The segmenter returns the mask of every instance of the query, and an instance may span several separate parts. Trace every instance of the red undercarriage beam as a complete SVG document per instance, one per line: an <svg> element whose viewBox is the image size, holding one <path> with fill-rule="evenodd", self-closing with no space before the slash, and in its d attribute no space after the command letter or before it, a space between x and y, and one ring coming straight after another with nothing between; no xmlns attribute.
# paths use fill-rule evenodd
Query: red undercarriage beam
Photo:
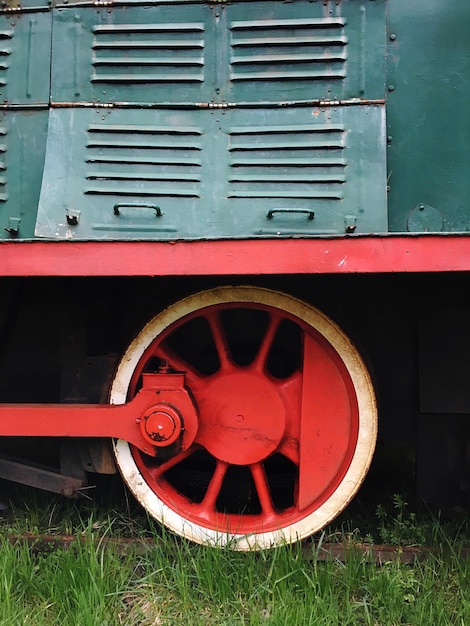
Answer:
<svg viewBox="0 0 470 626"><path fill-rule="evenodd" d="M122 241L102 242L58 241L0 241L0 276L155 276L277 274L314 274L470 271L470 236L458 235L390 236L357 236L309 239L271 239L174 242Z"/></svg>

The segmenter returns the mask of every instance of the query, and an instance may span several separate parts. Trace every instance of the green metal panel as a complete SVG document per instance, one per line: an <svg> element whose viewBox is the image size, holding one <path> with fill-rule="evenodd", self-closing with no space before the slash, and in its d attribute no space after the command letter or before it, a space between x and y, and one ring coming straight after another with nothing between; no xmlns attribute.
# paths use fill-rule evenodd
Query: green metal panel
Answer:
<svg viewBox="0 0 470 626"><path fill-rule="evenodd" d="M36 232L38 236L66 238L146 238L167 239L341 234L347 232L380 232L386 229L384 142L385 119L383 106L314 108L304 107L203 110L101 109L80 108L51 110L46 161Z"/></svg>
<svg viewBox="0 0 470 626"><path fill-rule="evenodd" d="M470 231L470 226L470 79L470 2L466 0L447 2L440 0L423 0L412 2L405 0L389 0L389 13L388 28L389 43L387 120L390 145L388 153L389 185L389 222L391 231Z"/></svg>
<svg viewBox="0 0 470 626"><path fill-rule="evenodd" d="M88 7L61 8L56 11L54 17L52 80L52 100L56 102L124 102L141 103L184 102L193 103L210 101L215 88L214 50L206 50L206 39L214 41L212 11L208 5L186 4L121 7L104 10ZM65 50L74 51L64 55Z"/></svg>
<svg viewBox="0 0 470 626"><path fill-rule="evenodd" d="M219 31L228 29L228 36L219 40L228 39L228 47L223 49L219 58L221 75L228 75L229 83L222 88L228 102L280 102L302 100L343 99L357 98L380 99L384 97L385 51L385 0L344 0L330 3L316 2L239 2L222 6Z"/></svg>
<svg viewBox="0 0 470 626"><path fill-rule="evenodd" d="M254 1L211 5L184 2L127 8L115 7L105 10L77 6L57 9L54 20L52 99L57 102L122 102L156 104L171 103L275 102L355 98L382 99L384 95L385 53L385 0L349 0L328 4L299 0L295 3Z"/></svg>
<svg viewBox="0 0 470 626"><path fill-rule="evenodd" d="M49 86L51 43L51 12L26 12L11 14L0 14L0 102L4 104L34 105L47 103L49 99Z"/></svg>
<svg viewBox="0 0 470 626"><path fill-rule="evenodd" d="M48 114L47 110L15 110L0 110L0 238L10 238L16 236L14 229L19 228L18 236L22 238L29 238L33 236L42 177L46 144Z"/></svg>

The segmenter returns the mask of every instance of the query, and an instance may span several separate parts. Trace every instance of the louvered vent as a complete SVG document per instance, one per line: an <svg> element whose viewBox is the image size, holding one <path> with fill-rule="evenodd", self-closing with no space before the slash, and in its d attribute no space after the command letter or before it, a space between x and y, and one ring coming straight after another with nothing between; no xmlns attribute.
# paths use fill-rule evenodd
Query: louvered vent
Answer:
<svg viewBox="0 0 470 626"><path fill-rule="evenodd" d="M141 83L202 82L204 78L204 23L174 23L172 24L131 24L98 26L94 28L93 59L94 73L91 81L99 83Z"/></svg>
<svg viewBox="0 0 470 626"><path fill-rule="evenodd" d="M346 77L346 53L347 39L344 33L345 20L339 18L313 19L260 20L233 22L231 26L231 77L232 81L315 80L340 80Z"/></svg>
<svg viewBox="0 0 470 626"><path fill-rule="evenodd" d="M9 66L9 57L12 51L11 47L14 31L12 30L0 30L0 86L2 87L6 86L7 82L6 76L6 72Z"/></svg>
<svg viewBox="0 0 470 626"><path fill-rule="evenodd" d="M147 197L175 196L188 197L199 197L201 176L201 131L196 128L161 128L150 126L119 125L115 126L94 125L89 128L89 136L86 161L92 168L87 175L88 185L84 193L104 195Z"/></svg>
<svg viewBox="0 0 470 626"><path fill-rule="evenodd" d="M5 202L8 198L6 190L7 181L6 178L6 145L5 141L7 133L7 131L4 127L0 127L0 201Z"/></svg>
<svg viewBox="0 0 470 626"><path fill-rule="evenodd" d="M292 198L303 198L337 200L343 199L343 188L346 180L344 155L345 131L341 125L318 125L278 126L255 128L231 128L229 144L230 160L229 197Z"/></svg>

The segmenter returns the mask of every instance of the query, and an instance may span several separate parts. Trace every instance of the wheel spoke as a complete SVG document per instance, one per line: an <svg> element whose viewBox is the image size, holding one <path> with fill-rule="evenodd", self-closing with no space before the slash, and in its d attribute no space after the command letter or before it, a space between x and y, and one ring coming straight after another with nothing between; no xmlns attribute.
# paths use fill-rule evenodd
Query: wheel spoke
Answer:
<svg viewBox="0 0 470 626"><path fill-rule="evenodd" d="M266 361L281 320L279 316L272 314L264 336L262 340L256 356L251 366L255 370L262 372L265 370Z"/></svg>
<svg viewBox="0 0 470 626"><path fill-rule="evenodd" d="M149 468L149 472L154 480L157 481L168 471L186 459L190 456L196 451L195 447L191 447L187 449L172 457L158 466L153 467Z"/></svg>
<svg viewBox="0 0 470 626"><path fill-rule="evenodd" d="M271 492L264 467L261 463L258 463L250 465L250 469L255 485L263 513L265 516L269 516L275 513L271 496Z"/></svg>
<svg viewBox="0 0 470 626"><path fill-rule="evenodd" d="M217 461L216 467L213 475L210 481L205 495L200 505L201 510L206 512L210 515L215 511L217 498L219 495L229 464L221 461Z"/></svg>
<svg viewBox="0 0 470 626"><path fill-rule="evenodd" d="M214 311L206 314L206 319L210 327L216 350L220 363L220 368L222 372L232 368L232 363L230 355L230 350L225 332L221 320L220 316L217 311Z"/></svg>
<svg viewBox="0 0 470 626"><path fill-rule="evenodd" d="M166 360L175 371L186 372L186 383L188 387L195 388L200 386L203 382L204 376L187 362L186 360L178 355L166 345L160 344L155 352L155 357Z"/></svg>

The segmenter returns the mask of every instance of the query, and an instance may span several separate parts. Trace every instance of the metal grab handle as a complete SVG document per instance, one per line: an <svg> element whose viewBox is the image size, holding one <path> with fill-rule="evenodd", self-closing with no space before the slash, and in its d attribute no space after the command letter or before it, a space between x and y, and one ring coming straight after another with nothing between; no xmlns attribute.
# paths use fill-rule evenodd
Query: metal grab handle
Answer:
<svg viewBox="0 0 470 626"><path fill-rule="evenodd" d="M304 214L308 214L308 220L313 220L315 216L314 211L308 209L296 208L279 208L275 209L270 209L266 215L267 219L273 219L275 213Z"/></svg>
<svg viewBox="0 0 470 626"><path fill-rule="evenodd" d="M118 203L114 205L113 210L114 214L117 216L121 215L120 209L125 207L130 208L148 208L154 210L156 214L156 217L161 217L163 214L160 208L154 204L136 203Z"/></svg>

